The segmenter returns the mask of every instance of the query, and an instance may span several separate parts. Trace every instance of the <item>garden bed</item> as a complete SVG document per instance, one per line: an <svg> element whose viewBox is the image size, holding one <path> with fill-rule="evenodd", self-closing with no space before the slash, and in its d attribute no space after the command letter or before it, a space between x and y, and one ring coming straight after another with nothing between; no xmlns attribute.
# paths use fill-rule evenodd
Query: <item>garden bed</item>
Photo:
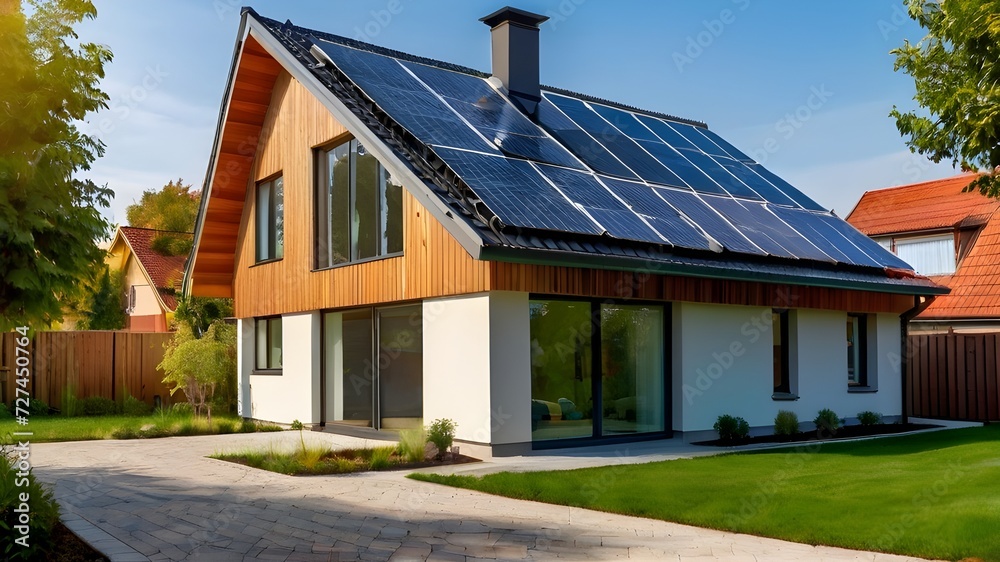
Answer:
<svg viewBox="0 0 1000 562"><path fill-rule="evenodd" d="M47 562L107 562L108 558L104 556L74 534L60 522L53 529L53 533L51 538L53 546L43 559Z"/></svg>
<svg viewBox="0 0 1000 562"><path fill-rule="evenodd" d="M856 425L841 427L834 432L823 430L816 430L798 433L794 435L769 435L748 437L740 440L726 440L718 439L691 443L697 445L727 447L755 444L790 443L837 440L871 436L888 435L938 427L935 425L906 423L908 424L894 423L892 424Z"/></svg>
<svg viewBox="0 0 1000 562"><path fill-rule="evenodd" d="M272 450L262 451L246 451L212 455L211 458L222 460L273 472L296 476L345 474L370 471L405 470L447 465L481 462L480 459L455 453L447 453L442 460L429 459L413 462L400 455L395 447L379 447L336 450L321 450L309 448L286 452Z"/></svg>

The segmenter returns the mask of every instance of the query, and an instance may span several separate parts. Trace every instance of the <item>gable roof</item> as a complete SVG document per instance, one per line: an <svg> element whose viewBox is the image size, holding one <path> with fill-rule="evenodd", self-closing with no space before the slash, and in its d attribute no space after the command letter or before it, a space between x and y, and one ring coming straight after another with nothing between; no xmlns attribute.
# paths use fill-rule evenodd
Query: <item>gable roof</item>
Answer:
<svg viewBox="0 0 1000 562"><path fill-rule="evenodd" d="M263 51L310 91L382 161L474 258L813 285L918 294L942 292L931 281L914 275L910 267L707 129L703 123L643 110L543 85L542 99L533 115L526 115L482 72L264 18L246 7L225 104L236 101L240 76L255 77L254 85L265 85L269 77L252 75L240 57L249 49L257 67L277 75L257 59ZM233 186L232 173L220 174L229 128L234 125L224 105L203 197L192 258L185 280L185 291L198 284L212 287L199 293L224 295L231 280L239 213L220 211L244 196L247 179ZM209 245L203 246L207 223L215 229Z"/></svg>
<svg viewBox="0 0 1000 562"><path fill-rule="evenodd" d="M193 239L193 233L176 232L126 226L119 226L111 247L114 248L120 238L126 244L137 261L144 275L151 286L155 287L158 299L162 307L169 312L175 311L177 304L176 293L183 276L187 256L165 256L155 251L152 247L153 240L162 235L168 235L182 239Z"/></svg>
<svg viewBox="0 0 1000 562"><path fill-rule="evenodd" d="M978 173L968 173L948 178L865 192L846 220L865 234L871 236L920 232L982 225L1000 206L1000 201L986 197L977 191L965 192L965 188L978 177Z"/></svg>
<svg viewBox="0 0 1000 562"><path fill-rule="evenodd" d="M973 172L943 179L866 192L850 215L846 219L868 235L914 234L947 229L982 227L971 248L959 264L954 274L932 277L935 281L950 288L950 293L936 298L926 309L917 316L917 320L974 319L1000 318L1000 212L1000 200L988 198L975 191L969 192L963 191L978 175Z"/></svg>

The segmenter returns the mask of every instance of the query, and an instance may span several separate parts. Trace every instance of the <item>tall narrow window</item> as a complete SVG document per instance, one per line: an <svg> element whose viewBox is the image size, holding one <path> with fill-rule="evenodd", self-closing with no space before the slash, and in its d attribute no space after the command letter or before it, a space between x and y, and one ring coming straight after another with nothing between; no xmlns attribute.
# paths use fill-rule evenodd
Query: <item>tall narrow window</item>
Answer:
<svg viewBox="0 0 1000 562"><path fill-rule="evenodd" d="M846 330L847 344L847 360L848 382L849 386L864 386L868 385L867 360L867 316L859 314L850 314L847 318Z"/></svg>
<svg viewBox="0 0 1000 562"><path fill-rule="evenodd" d="M791 394L791 382L789 354L790 350L789 333L789 314L787 310L773 310L772 316L773 360L773 393L778 394Z"/></svg>
<svg viewBox="0 0 1000 562"><path fill-rule="evenodd" d="M256 341L256 370L277 370L282 368L282 319L278 317L258 318L255 323Z"/></svg>
<svg viewBox="0 0 1000 562"><path fill-rule="evenodd" d="M324 149L317 155L318 179L316 189L316 268L323 268L345 263L402 253L402 188L374 156L358 140L350 140L331 149Z"/></svg>
<svg viewBox="0 0 1000 562"><path fill-rule="evenodd" d="M258 262L282 258L284 247L283 224L283 178L280 176L275 179L258 184L257 189L256 212L256 257Z"/></svg>

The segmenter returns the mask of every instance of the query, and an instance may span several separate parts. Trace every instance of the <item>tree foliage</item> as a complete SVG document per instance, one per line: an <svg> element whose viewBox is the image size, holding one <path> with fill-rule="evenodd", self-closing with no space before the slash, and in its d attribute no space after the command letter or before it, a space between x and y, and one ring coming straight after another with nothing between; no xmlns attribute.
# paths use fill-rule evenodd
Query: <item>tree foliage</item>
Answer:
<svg viewBox="0 0 1000 562"><path fill-rule="evenodd" d="M200 416L204 408L210 423L213 404L216 391L230 392L235 383L236 369L236 327L217 320L212 324L201 338L196 337L192 330L186 324L181 324L166 348L164 358L158 367L167 373L162 382L173 386L170 390L172 396L177 390L183 390L196 415Z"/></svg>
<svg viewBox="0 0 1000 562"><path fill-rule="evenodd" d="M895 68L912 76L916 85L915 99L924 111L901 112L895 106L891 114L911 150L924 155L936 163L946 159L966 170L984 170L988 172L968 186L992 197L1000 197L1000 63L1000 0L907 0L910 16L927 30L927 34L917 45L906 41L903 46L892 51L896 58Z"/></svg>
<svg viewBox="0 0 1000 562"><path fill-rule="evenodd" d="M231 298L193 297L187 296L179 299L174 318L176 322L185 324L198 337L205 333L213 323L233 316L233 304Z"/></svg>
<svg viewBox="0 0 1000 562"><path fill-rule="evenodd" d="M182 178L175 181L170 181L159 190L145 190L139 202L133 203L126 208L126 216L130 226L174 232L193 232L199 208L200 192L191 190L191 184L185 185ZM157 237L152 241L152 249L164 255L183 255L190 251L192 243L189 237L181 238L165 234Z"/></svg>
<svg viewBox="0 0 1000 562"><path fill-rule="evenodd" d="M99 274L96 282L89 283L84 290L84 298L80 312L81 318L77 325L79 330L119 330L124 328L127 320L123 305L124 287L124 281L122 273L118 271L112 272L106 265L102 264L103 272Z"/></svg>
<svg viewBox="0 0 1000 562"><path fill-rule="evenodd" d="M108 48L90 43L72 46L77 38L72 26L97 15L90 0L30 0L30 18L20 9L0 11L0 136L0 325L0 332L22 324L48 325L62 318L61 302L76 292L79 281L95 263L103 262L104 253L95 242L107 236L110 227L97 208L109 206L112 190L76 176L79 172L89 170L93 161L104 153L104 143L81 133L74 124L107 105L109 97L97 86L112 55Z"/></svg>

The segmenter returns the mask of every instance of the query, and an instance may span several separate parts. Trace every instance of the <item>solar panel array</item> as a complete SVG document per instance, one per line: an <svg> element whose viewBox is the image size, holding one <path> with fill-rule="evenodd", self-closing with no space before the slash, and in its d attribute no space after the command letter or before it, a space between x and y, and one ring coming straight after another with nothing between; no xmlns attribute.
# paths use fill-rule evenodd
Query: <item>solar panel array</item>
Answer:
<svg viewBox="0 0 1000 562"><path fill-rule="evenodd" d="M605 235L617 239L701 250L726 250L743 254L909 269L905 263L707 129L545 91L532 121L483 78L369 52L318 39L315 45L384 112L435 152L506 226L589 235Z"/></svg>

